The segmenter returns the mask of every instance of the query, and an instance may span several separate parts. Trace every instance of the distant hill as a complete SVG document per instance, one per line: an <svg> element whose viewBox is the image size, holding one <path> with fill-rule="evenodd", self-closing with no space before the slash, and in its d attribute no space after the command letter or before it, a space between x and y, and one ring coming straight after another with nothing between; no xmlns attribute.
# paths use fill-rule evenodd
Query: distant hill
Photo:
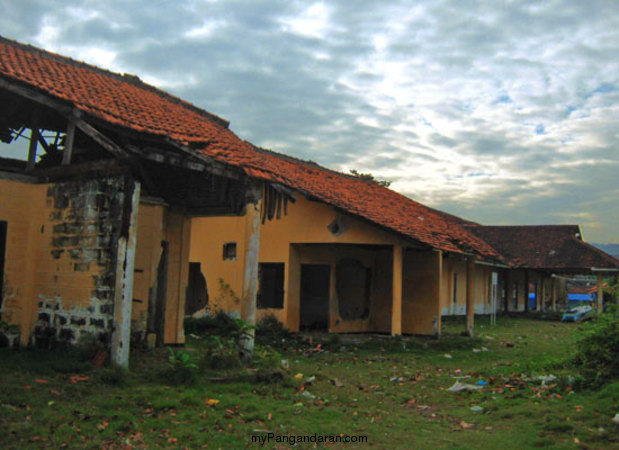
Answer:
<svg viewBox="0 0 619 450"><path fill-rule="evenodd" d="M619 244L606 244L592 243L592 245L613 256L619 259Z"/></svg>

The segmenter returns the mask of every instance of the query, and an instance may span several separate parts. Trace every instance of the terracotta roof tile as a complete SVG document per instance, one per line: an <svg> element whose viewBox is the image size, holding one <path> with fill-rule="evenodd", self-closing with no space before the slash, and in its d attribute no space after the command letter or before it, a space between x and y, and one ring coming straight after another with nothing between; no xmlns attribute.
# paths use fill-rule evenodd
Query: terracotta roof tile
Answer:
<svg viewBox="0 0 619 450"><path fill-rule="evenodd" d="M590 245L582 240L580 229L577 225L545 225L541 226L467 226L468 230L472 232L487 242L505 257L512 264L518 267L564 271L577 271L582 269L601 268L619 268L619 260Z"/></svg>
<svg viewBox="0 0 619 450"><path fill-rule="evenodd" d="M227 128L227 122L222 119L140 81L137 77L117 74L55 54L0 37L0 76L26 85L69 103L86 114L120 127L169 138L181 144L190 144L200 152L224 163L242 168L249 176L289 186L328 204L414 240L445 251L471 253L499 260L499 254L481 239L462 227L470 223L456 217L430 208L375 183L332 171L315 164L272 152L258 149L239 138Z"/></svg>

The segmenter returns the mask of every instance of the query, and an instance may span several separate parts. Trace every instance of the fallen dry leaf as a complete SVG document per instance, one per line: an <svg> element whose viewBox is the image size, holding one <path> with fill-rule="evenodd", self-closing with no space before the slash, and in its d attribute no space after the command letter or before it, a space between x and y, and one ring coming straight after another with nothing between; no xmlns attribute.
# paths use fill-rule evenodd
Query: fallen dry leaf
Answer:
<svg viewBox="0 0 619 450"><path fill-rule="evenodd" d="M216 404L220 403L220 400L216 399L207 398L205 401L205 404L210 407L211 406L218 405Z"/></svg>
<svg viewBox="0 0 619 450"><path fill-rule="evenodd" d="M462 429L470 429L474 428L475 425L470 423L464 422L466 421L461 421L460 424L459 424Z"/></svg>

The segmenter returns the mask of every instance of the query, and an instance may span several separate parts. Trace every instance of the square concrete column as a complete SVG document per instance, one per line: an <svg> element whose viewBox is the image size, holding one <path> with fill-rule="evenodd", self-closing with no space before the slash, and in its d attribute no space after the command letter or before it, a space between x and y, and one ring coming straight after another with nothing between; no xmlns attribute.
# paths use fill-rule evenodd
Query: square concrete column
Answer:
<svg viewBox="0 0 619 450"><path fill-rule="evenodd" d="M557 293L556 278L552 276L551 281L551 290L552 310L554 312L556 312L556 305Z"/></svg>
<svg viewBox="0 0 619 450"><path fill-rule="evenodd" d="M140 183L129 179L125 182L124 203L130 202L130 207L124 209L122 219L123 231L118 239L115 282L113 324L113 330L111 338L111 359L113 364L125 369L129 369L129 358L131 327L134 273L136 246L138 213L140 194Z"/></svg>
<svg viewBox="0 0 619 450"><path fill-rule="evenodd" d="M262 198L262 185L257 182L248 187L246 194L245 223L245 244L243 282L241 305L241 318L246 321L248 325L253 326L256 322L256 315L258 284L259 254L260 240L260 225ZM243 358L249 360L253 358L254 342L255 329L249 329L247 334L241 341L241 345L243 349Z"/></svg>
<svg viewBox="0 0 619 450"><path fill-rule="evenodd" d="M391 335L402 335L402 303L403 281L402 277L403 273L403 247L400 245L393 245L393 261L392 284L392 312Z"/></svg>
<svg viewBox="0 0 619 450"><path fill-rule="evenodd" d="M474 322L475 307L474 294L474 269L475 265L473 257L468 257L467 260L466 283L466 334L469 336L473 336Z"/></svg>

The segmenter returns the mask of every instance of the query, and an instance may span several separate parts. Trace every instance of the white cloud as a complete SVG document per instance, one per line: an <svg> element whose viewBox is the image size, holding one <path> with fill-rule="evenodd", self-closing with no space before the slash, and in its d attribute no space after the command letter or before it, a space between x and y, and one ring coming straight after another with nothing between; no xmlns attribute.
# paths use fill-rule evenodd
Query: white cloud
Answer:
<svg viewBox="0 0 619 450"><path fill-rule="evenodd" d="M319 2L311 5L296 15L286 16L279 19L283 31L300 35L305 37L322 39L326 37L327 33L331 28L329 7L325 3Z"/></svg>

